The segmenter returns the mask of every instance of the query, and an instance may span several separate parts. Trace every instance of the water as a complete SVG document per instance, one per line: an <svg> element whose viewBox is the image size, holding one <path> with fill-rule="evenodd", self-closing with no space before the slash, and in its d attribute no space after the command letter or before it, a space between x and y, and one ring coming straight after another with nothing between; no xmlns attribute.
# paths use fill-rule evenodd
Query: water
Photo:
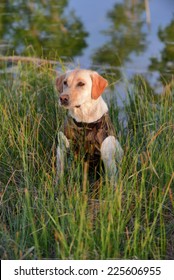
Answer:
<svg viewBox="0 0 174 280"><path fill-rule="evenodd" d="M42 56L52 59L57 54L65 61L71 62L74 66L79 65L86 68L94 68L102 72L114 73L117 80L123 77L131 78L136 74L142 74L149 83L154 87L156 91L159 91L161 83L165 84L170 83L172 75L174 74L174 0L109 0L105 1L101 0L90 0L86 1L74 0L37 0L33 1L11 0L12 1L1 0L0 5L0 55L9 55L13 54L20 55Z"/></svg>

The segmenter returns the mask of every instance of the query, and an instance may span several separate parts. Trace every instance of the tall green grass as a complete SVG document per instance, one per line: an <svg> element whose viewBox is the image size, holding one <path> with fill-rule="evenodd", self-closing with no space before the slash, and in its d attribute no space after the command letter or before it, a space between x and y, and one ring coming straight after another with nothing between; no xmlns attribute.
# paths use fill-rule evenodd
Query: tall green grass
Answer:
<svg viewBox="0 0 174 280"><path fill-rule="evenodd" d="M156 96L147 86L141 77L135 79L133 88L128 86L127 93L127 100L122 109L111 102L110 107L110 114L114 124L119 132L119 139L124 149L124 156L123 161L119 168L119 178L116 190L104 177L100 184L100 191L98 196L93 196L82 162L72 163L72 167L66 170L64 178L59 184L55 184L55 164L56 160L55 151L56 145L55 140L57 132L65 116L65 112L58 107L58 97L54 87L55 74L49 65L42 65L38 67L31 64L24 65L18 64L16 74L7 74L6 70L0 77L0 195L0 253L1 259L43 259L47 258L70 259L165 259L174 257L174 158L174 107L173 96L174 92L172 88L162 95ZM124 120L119 118L120 110L124 112Z"/></svg>

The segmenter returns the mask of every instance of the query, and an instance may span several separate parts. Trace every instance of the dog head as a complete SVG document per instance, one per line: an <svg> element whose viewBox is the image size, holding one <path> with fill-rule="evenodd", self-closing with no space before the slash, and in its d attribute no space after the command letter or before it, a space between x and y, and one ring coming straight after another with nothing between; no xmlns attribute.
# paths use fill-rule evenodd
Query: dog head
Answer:
<svg viewBox="0 0 174 280"><path fill-rule="evenodd" d="M62 75L56 79L56 86L60 94L59 100L59 104L64 107L67 108L71 108L75 107L77 108L84 104L84 103L89 102L93 99L95 100L99 98L100 94L101 95L108 84L107 80L105 79L96 72L89 70L74 70L72 71Z"/></svg>

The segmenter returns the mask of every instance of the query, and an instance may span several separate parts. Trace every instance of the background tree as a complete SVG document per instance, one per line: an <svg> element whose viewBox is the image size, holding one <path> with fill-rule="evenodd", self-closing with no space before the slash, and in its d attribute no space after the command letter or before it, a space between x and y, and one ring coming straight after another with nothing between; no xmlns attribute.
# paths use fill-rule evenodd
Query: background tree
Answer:
<svg viewBox="0 0 174 280"><path fill-rule="evenodd" d="M102 31L102 33L109 37L109 41L101 47L94 53L93 58L94 63L104 63L110 66L119 66L128 61L131 60L130 55L134 53L138 54L145 50L146 46L146 34L143 30L143 26L145 22L144 2L139 0L132 1L128 0L124 0L122 3L116 4L110 12L108 12L107 17L111 24L107 31Z"/></svg>
<svg viewBox="0 0 174 280"><path fill-rule="evenodd" d="M164 47L161 52L161 55L159 59L155 57L151 58L151 63L149 67L150 70L158 70L160 74L160 76L159 80L163 82L163 84L165 84L171 81L171 76L174 75L174 18L173 18L170 24L163 29L161 28L159 28L158 35L159 38L164 45Z"/></svg>
<svg viewBox="0 0 174 280"><path fill-rule="evenodd" d="M15 54L26 55L26 47L31 45L38 56L42 56L43 55L47 57L54 56L54 51L56 51L59 56L72 57L81 54L82 50L87 46L85 39L89 34L84 29L82 22L78 19L74 12L67 12L66 9L68 4L68 0L49 0L45 1L37 0L25 1L15 0L7 1L3 0L0 7L1 18L0 21L0 37L1 39L0 44L7 45L6 49L1 50L1 54L5 54L7 53L7 47L10 55L13 51Z"/></svg>

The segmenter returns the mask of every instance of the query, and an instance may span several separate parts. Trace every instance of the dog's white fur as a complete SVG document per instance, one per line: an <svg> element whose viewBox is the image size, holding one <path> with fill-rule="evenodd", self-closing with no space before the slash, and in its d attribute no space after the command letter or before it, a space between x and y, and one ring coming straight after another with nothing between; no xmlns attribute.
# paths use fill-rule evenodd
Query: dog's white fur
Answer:
<svg viewBox="0 0 174 280"><path fill-rule="evenodd" d="M107 81L96 72L89 70L73 70L57 78L56 83L57 88L60 93L59 102L60 105L68 109L70 116L78 122L92 123L98 120L108 111L108 107L101 95L108 84ZM116 161L119 162L121 161L123 155L123 151L120 144L117 139L113 136L109 136L102 142L100 151L102 160L103 160L106 171L109 176L117 176L117 172ZM58 137L57 158L57 170L58 176L63 175L64 169L64 155L66 150L69 146L69 142L65 135L61 132L59 132Z"/></svg>

